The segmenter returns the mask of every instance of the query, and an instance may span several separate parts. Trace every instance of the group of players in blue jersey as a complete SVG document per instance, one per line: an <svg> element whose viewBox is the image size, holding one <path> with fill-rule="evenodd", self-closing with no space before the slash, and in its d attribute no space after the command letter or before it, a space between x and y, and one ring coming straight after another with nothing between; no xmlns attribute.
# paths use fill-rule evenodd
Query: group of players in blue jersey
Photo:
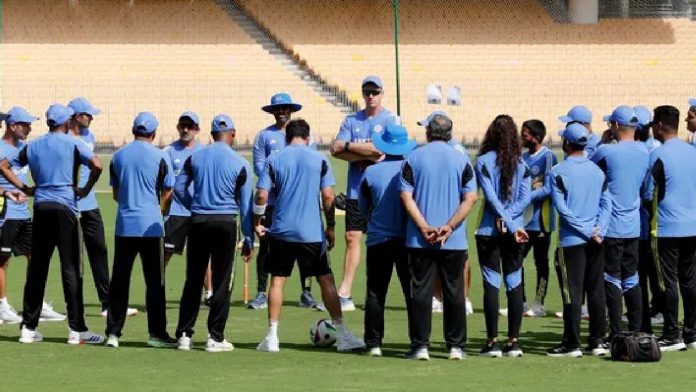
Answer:
<svg viewBox="0 0 696 392"><path fill-rule="evenodd" d="M253 146L253 166L234 150L236 130L232 117L221 113L211 120L212 143L206 147L195 140L202 122L195 112L183 112L176 123L180 138L162 150L152 145L160 122L149 112L138 113L133 123L134 140L115 152L109 168L110 187L118 206L111 277L109 273L103 223L93 188L103 169L89 127L99 111L83 98L49 106L45 118L50 132L26 143L32 123L39 119L18 106L0 115L6 126L0 150L0 171L3 207L0 253L0 322L20 323L20 343L35 343L44 338L37 328L40 320L65 318L44 302L49 262L58 247L69 329L68 344L104 344L117 348L127 316L138 312L128 307L131 274L136 255L142 260L146 288L149 346L190 350L203 290L208 311L206 352L232 351L233 347L225 338L239 242L244 263L251 261L257 236L257 294L247 307L268 310L268 330L256 350L268 352L280 351L279 326L286 282L297 261L302 287L300 306L327 311L337 332L337 351L365 350L370 356L382 356L385 304L392 273L395 268L406 303L410 347L405 358L429 360L432 313L442 311L445 343L451 360L466 359L467 319L469 312L467 219L475 204L480 203L474 235L483 284L483 308L487 337L478 354L488 357L523 356L520 332L523 317L545 317L544 303L549 282L549 256L552 235L559 236L553 259L563 301L563 336L559 345L548 350L549 357L582 357L580 323L589 317L588 354L608 355L611 339L626 330L653 334L653 324L664 323L657 342L663 352L696 348L696 177L690 171L696 164L696 148L679 139L680 110L672 106L620 106L604 119L608 128L600 135L591 131L592 113L585 106L576 106L559 119L567 125L559 133L565 158L560 162L544 142L547 127L540 120L526 120L519 128L511 116L499 115L489 125L474 163L462 145L452 139L452 122L445 112L436 111L417 124L425 128L427 144L419 147L393 113L383 107L384 85L378 76L368 76L361 85L366 108L346 117L329 152L336 158L350 162L346 195L334 195L335 182L329 158L316 150L307 121L290 118L303 107L286 93L278 93L261 109L274 116L275 123L258 133ZM186 251L186 275L174 337L167 332L165 287L167 264L172 255ZM106 324L105 336L90 331L85 324L81 250L84 241ZM367 286L363 340L352 335L342 314L355 309L351 289L360 260L363 233L365 237ZM10 255L26 255L29 262L21 317L6 299L6 271ZM336 207L344 209L346 249L342 284L336 286L328 254L335 244ZM534 298L528 301L525 293L523 259L532 252L537 274ZM696 133L696 99L689 100L686 129ZM507 316L507 338L499 342L499 315ZM322 301L317 303L311 291L312 277L318 282ZM499 292L504 283L508 309L500 309ZM684 308L682 329L678 324L680 294ZM34 199L32 218L27 207L27 196Z"/></svg>

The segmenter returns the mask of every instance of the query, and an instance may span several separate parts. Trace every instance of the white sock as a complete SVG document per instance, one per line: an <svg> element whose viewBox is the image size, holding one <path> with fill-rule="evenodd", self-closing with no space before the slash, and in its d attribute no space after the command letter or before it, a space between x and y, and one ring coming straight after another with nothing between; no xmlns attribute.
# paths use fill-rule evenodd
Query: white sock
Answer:
<svg viewBox="0 0 696 392"><path fill-rule="evenodd" d="M205 294L206 298L211 298L213 293L212 294L212 290L206 290Z"/></svg>
<svg viewBox="0 0 696 392"><path fill-rule="evenodd" d="M270 320L269 325L269 335L272 336L277 336L277 333L279 321L277 320Z"/></svg>
<svg viewBox="0 0 696 392"><path fill-rule="evenodd" d="M8 302L7 301L6 297L2 297L4 298L0 298L0 305L4 305Z"/></svg>
<svg viewBox="0 0 696 392"><path fill-rule="evenodd" d="M342 316L336 318L332 320L334 326L339 334L340 335L344 335L348 333L348 331L343 321L343 317Z"/></svg>

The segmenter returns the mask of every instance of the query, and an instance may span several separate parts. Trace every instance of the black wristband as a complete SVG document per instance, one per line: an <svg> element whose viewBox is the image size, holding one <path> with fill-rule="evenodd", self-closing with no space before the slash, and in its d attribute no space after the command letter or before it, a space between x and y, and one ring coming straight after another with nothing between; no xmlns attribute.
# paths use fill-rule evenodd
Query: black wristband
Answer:
<svg viewBox="0 0 696 392"><path fill-rule="evenodd" d="M328 228L332 228L335 227L336 223L336 221L334 220L330 221L326 221L326 224Z"/></svg>
<svg viewBox="0 0 696 392"><path fill-rule="evenodd" d="M348 141L346 141L344 145L344 151L348 152L349 150L350 142Z"/></svg>

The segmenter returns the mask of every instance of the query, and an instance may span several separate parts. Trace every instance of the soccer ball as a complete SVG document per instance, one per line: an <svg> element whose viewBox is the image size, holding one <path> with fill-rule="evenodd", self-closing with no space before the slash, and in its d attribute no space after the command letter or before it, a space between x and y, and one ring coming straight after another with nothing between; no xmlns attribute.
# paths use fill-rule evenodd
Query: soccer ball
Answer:
<svg viewBox="0 0 696 392"><path fill-rule="evenodd" d="M337 332L334 326L330 320L324 319L319 319L313 323L309 331L310 340L314 346L321 347L329 347L333 345L336 341Z"/></svg>

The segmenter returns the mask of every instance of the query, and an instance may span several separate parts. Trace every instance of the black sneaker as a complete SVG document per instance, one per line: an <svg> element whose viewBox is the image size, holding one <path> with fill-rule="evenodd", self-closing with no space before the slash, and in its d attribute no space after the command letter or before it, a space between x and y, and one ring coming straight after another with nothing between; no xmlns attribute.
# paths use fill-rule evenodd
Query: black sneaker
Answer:
<svg viewBox="0 0 696 392"><path fill-rule="evenodd" d="M583 356L582 351L578 348L568 348L563 346L562 344L551 349L547 350L547 356L554 358L578 358Z"/></svg>
<svg viewBox="0 0 696 392"><path fill-rule="evenodd" d="M204 305L208 307L212 306L211 305L212 296L210 297L206 297L204 300Z"/></svg>
<svg viewBox="0 0 696 392"><path fill-rule="evenodd" d="M610 344L602 341L592 343L587 347L587 351L592 353L593 356L602 356L609 355L610 353Z"/></svg>
<svg viewBox="0 0 696 392"><path fill-rule="evenodd" d="M665 352L680 351L684 351L688 348L681 337L671 338L667 338L663 336L658 338L658 344L660 348L660 351Z"/></svg>
<svg viewBox="0 0 696 392"><path fill-rule="evenodd" d="M520 347L518 341L514 341L514 342L506 344L503 349L502 352L503 355L509 357L521 357L523 356L523 352Z"/></svg>
<svg viewBox="0 0 696 392"><path fill-rule="evenodd" d="M497 341L490 341L479 351L479 356L497 358L502 357L502 352Z"/></svg>
<svg viewBox="0 0 696 392"><path fill-rule="evenodd" d="M159 337L154 336L150 335L147 344L149 347L160 348L178 348L178 340L167 335Z"/></svg>

